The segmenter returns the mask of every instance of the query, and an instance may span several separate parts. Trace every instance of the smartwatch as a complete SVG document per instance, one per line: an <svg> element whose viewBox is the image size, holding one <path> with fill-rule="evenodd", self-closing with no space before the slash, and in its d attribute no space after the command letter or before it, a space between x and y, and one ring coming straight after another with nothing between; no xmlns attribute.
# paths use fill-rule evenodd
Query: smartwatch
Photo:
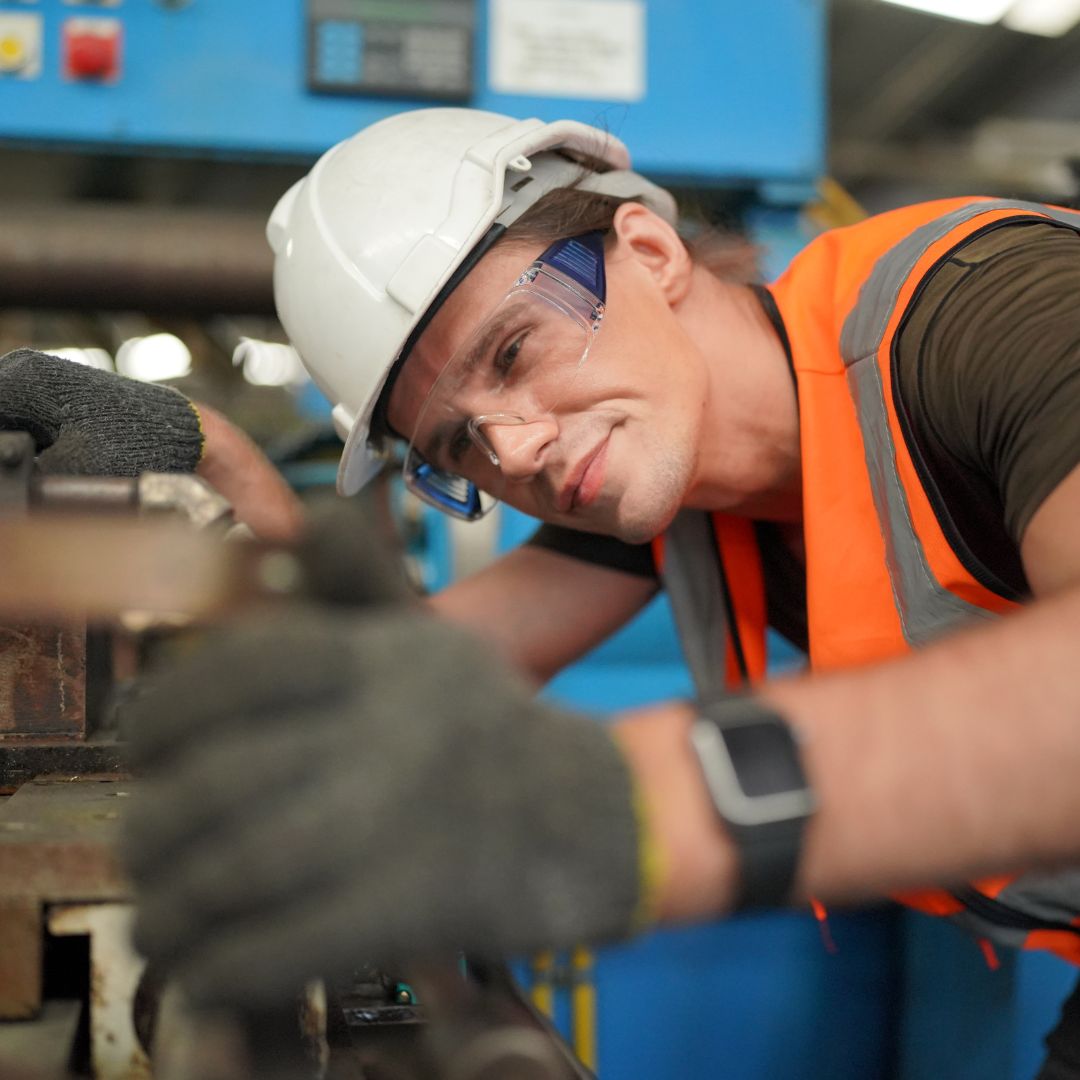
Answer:
<svg viewBox="0 0 1080 1080"><path fill-rule="evenodd" d="M716 809L739 852L741 868L735 911L788 904L798 866L805 824L815 809L815 798L803 771L797 738L791 727L777 711L757 699L736 694L699 702L699 713L691 732L692 744Z"/></svg>

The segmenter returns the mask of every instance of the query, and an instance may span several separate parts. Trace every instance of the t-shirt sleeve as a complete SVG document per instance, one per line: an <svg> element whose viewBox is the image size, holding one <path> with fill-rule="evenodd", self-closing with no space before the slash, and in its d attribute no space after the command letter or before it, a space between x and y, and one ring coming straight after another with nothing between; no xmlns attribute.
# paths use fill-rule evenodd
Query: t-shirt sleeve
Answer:
<svg viewBox="0 0 1080 1080"><path fill-rule="evenodd" d="M527 541L527 545L539 547L601 566L656 580L658 576L650 544L632 545L611 537L581 532L549 524L542 524Z"/></svg>
<svg viewBox="0 0 1080 1080"><path fill-rule="evenodd" d="M898 341L898 379L916 441L960 523L972 534L980 528L979 514L994 514L1011 543L1018 546L1031 517L1057 484L1080 462L1080 236L1067 227L1037 222L999 227L964 246L941 267L912 308ZM960 508L966 496L974 505Z"/></svg>

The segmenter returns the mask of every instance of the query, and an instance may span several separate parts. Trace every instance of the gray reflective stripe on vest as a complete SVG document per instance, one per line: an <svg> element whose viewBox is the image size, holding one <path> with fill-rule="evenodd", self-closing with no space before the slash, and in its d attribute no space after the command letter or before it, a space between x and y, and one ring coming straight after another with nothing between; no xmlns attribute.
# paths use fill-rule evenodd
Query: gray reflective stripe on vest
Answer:
<svg viewBox="0 0 1080 1080"><path fill-rule="evenodd" d="M1080 869L1068 869L1051 873L1025 873L1013 880L993 898L994 902L1021 914L1048 924L1047 929L1057 928L1065 932L1077 932L1071 927L1080 907ZM1030 931L1002 925L971 910L950 915L949 919L971 933L1011 947L1022 947Z"/></svg>
<svg viewBox="0 0 1080 1080"><path fill-rule="evenodd" d="M863 438L865 458L878 518L885 545L885 558L895 604L905 641L913 647L924 644L948 629L975 618L994 619L993 613L963 600L941 585L934 576L921 541L914 528L906 495L901 482L876 358L872 355L849 365L847 369L848 385L855 403Z"/></svg>
<svg viewBox="0 0 1080 1080"><path fill-rule="evenodd" d="M916 647L967 620L995 618L991 612L963 600L936 581L922 545L914 527L908 501L900 478L879 369L876 358L903 287L926 250L958 226L980 215L999 210L1035 211L1080 231L1080 214L1023 201L993 200L970 203L919 227L880 258L860 290L858 300L845 321L841 336L840 349L863 438L865 456L878 518L886 548L886 560L896 607L905 641Z"/></svg>
<svg viewBox="0 0 1080 1080"><path fill-rule="evenodd" d="M699 698L711 697L725 692L726 651L728 634L724 584L720 571L718 550L709 515L704 511L684 510L679 512L664 536L664 556L661 577L671 605L682 649Z"/></svg>
<svg viewBox="0 0 1080 1080"><path fill-rule="evenodd" d="M998 925L980 917L972 912L965 911L945 916L949 922L977 938L988 940L994 944L1022 950L1027 937L1028 931Z"/></svg>
<svg viewBox="0 0 1080 1080"><path fill-rule="evenodd" d="M1012 881L997 895L996 899L1014 909L1050 923L1070 925L1077 915L1078 899L1080 895L1080 868L1046 873L1028 872Z"/></svg>

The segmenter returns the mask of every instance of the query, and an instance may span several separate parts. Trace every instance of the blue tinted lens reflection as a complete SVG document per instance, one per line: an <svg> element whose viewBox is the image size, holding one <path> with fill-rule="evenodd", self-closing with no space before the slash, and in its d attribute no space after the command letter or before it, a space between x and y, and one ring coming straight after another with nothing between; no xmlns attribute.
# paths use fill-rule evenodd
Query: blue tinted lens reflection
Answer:
<svg viewBox="0 0 1080 1080"><path fill-rule="evenodd" d="M479 491L471 482L459 476L445 473L426 463L421 463L412 471L412 486L436 506L458 516L469 518L481 515L481 507Z"/></svg>

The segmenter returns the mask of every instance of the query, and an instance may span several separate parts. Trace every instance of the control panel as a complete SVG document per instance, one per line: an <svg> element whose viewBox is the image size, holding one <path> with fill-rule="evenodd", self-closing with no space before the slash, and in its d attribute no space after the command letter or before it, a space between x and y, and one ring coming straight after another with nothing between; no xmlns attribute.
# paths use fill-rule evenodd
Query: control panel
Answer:
<svg viewBox="0 0 1080 1080"><path fill-rule="evenodd" d="M428 0L397 0L391 5L382 0L308 0L308 86L315 91L381 94L404 97L411 95L461 101L467 100L473 89L472 59L475 5L472 0L443 0L435 5Z"/></svg>
<svg viewBox="0 0 1080 1080"><path fill-rule="evenodd" d="M668 182L800 186L802 193L824 168L825 0L442 0L270 0L257 4L188 0L0 0L0 143L173 150L308 161L341 138L395 111L437 103L462 103L519 116L577 119L600 127L628 142L637 168Z"/></svg>

